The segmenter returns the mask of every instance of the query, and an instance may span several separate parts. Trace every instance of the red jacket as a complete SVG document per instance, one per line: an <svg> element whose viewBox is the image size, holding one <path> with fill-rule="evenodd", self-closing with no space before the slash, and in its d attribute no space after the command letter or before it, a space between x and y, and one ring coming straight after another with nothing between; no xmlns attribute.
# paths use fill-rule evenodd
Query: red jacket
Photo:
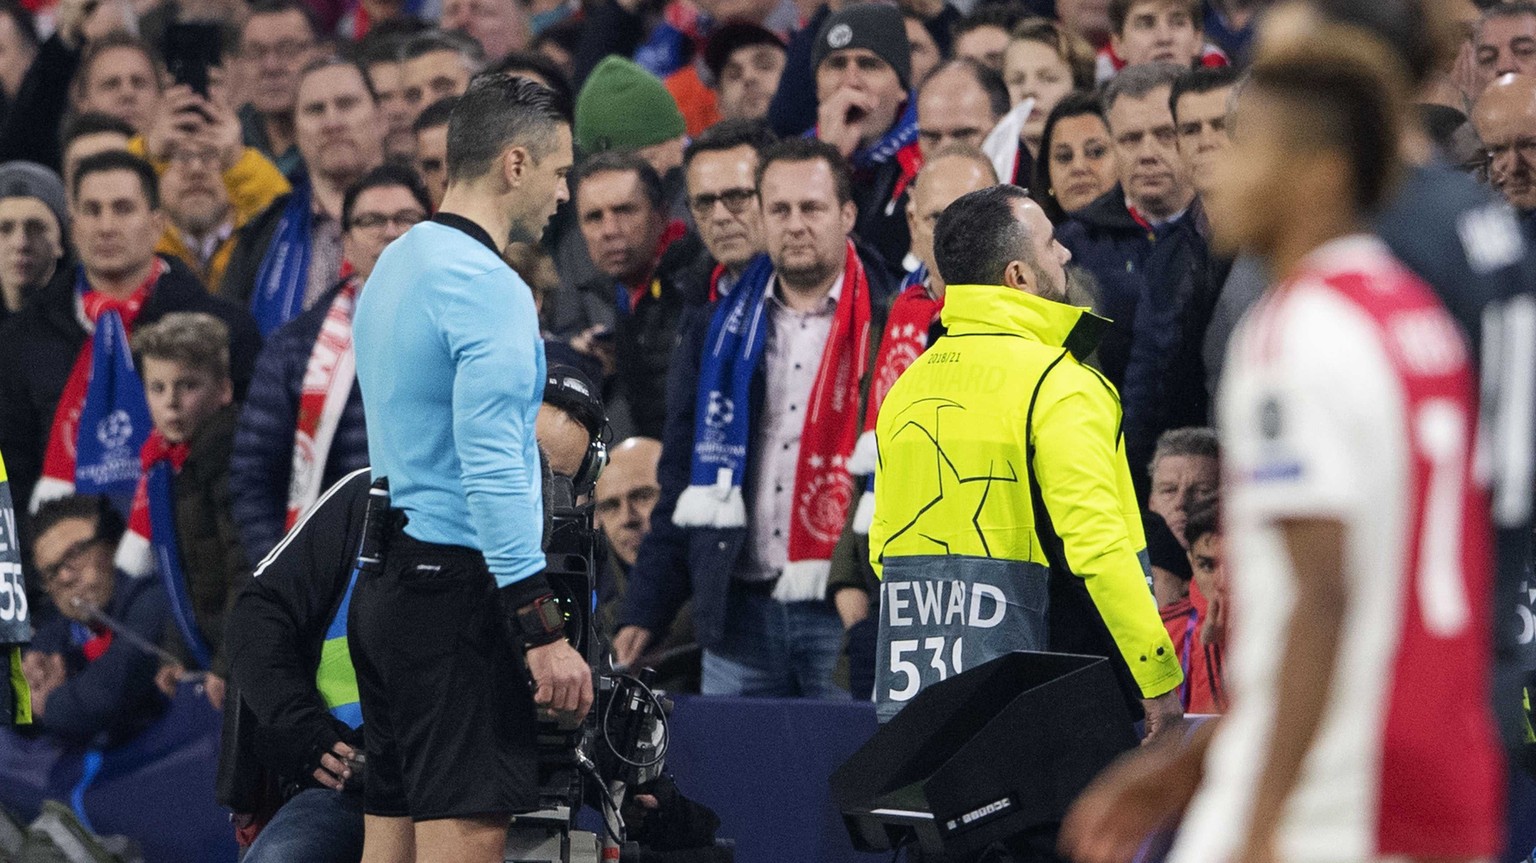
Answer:
<svg viewBox="0 0 1536 863"><path fill-rule="evenodd" d="M1160 611L1165 626L1172 641L1184 672L1185 682L1177 689L1186 713L1201 714L1220 714L1227 708L1223 679L1223 660L1221 646L1202 644L1198 633L1205 611L1203 602L1196 604L1193 600L1197 593L1192 586L1191 597L1162 607Z"/></svg>

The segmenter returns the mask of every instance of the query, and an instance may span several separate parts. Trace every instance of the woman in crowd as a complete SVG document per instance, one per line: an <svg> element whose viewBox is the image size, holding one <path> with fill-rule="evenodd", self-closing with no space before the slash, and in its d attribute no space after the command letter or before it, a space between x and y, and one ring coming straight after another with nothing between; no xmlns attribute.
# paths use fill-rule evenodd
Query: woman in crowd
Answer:
<svg viewBox="0 0 1536 863"><path fill-rule="evenodd" d="M1046 120L1059 102L1074 90L1086 90L1094 87L1094 54L1088 43L1051 20L1034 17L1021 21L1014 29L1004 55L1004 77L1012 105L1017 106L1030 97L1036 101L1023 126L1020 140L1037 162L1041 159L1041 143Z"/></svg>
<svg viewBox="0 0 1536 863"><path fill-rule="evenodd" d="M1044 125L1040 143L1040 157L1036 159L1032 194L1055 223L1059 224L1113 188L1118 180L1110 133L1098 99L1088 92L1073 92L1062 98L1050 113Z"/></svg>

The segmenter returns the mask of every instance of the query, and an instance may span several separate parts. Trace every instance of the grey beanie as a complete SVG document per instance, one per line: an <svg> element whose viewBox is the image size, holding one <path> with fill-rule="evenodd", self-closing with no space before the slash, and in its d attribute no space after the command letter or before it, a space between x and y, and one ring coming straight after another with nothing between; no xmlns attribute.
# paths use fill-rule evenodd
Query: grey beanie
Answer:
<svg viewBox="0 0 1536 863"><path fill-rule="evenodd" d="M28 161L16 160L0 164L0 198L21 197L36 198L46 205L56 216L62 236L68 236L67 206L64 185L60 177L52 170L40 164Z"/></svg>
<svg viewBox="0 0 1536 863"><path fill-rule="evenodd" d="M854 48L868 49L892 66L905 90L911 87L911 52L902 12L897 7L876 3L859 3L848 6L829 16L816 38L813 48L813 71L833 51Z"/></svg>

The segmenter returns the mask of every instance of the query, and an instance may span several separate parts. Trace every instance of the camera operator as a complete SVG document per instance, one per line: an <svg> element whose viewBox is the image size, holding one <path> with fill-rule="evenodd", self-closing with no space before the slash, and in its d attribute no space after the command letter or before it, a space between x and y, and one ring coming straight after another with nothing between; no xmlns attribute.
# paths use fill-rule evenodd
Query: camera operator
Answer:
<svg viewBox="0 0 1536 863"><path fill-rule="evenodd" d="M349 475L330 489L312 511L260 565L251 583L236 599L227 631L234 690L238 690L240 707L229 709L220 773L221 802L239 812L255 808L249 801L262 772L276 779L279 808L250 847L244 863L302 859L316 863L354 863L362 856L362 776L352 768L363 747L362 718L346 637L347 608L363 534L370 476L365 468ZM579 492L600 469L603 409L585 378L567 366L551 369L536 424L538 441L553 476L567 477ZM231 730L239 721L252 723L255 732L244 735ZM249 844L255 826L242 828L242 844Z"/></svg>

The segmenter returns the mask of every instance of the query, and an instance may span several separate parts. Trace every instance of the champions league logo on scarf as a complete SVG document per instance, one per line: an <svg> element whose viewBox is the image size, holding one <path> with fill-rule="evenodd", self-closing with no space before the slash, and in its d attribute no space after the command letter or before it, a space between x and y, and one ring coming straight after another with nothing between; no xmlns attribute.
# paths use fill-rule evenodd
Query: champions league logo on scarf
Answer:
<svg viewBox="0 0 1536 863"><path fill-rule="evenodd" d="M119 409L112 412L97 425L96 434L98 441L109 450L118 450L124 448L133 435L134 427L132 419L124 410Z"/></svg>
<svg viewBox="0 0 1536 863"><path fill-rule="evenodd" d="M708 442L715 444L724 444L726 437L725 431L731 424L735 418L734 402L719 391L712 391L709 396L708 407L706 413L704 434Z"/></svg>
<svg viewBox="0 0 1536 863"><path fill-rule="evenodd" d="M122 512L128 512L140 471L139 451L151 428L149 413L141 382L134 368L125 330L118 314L109 312L99 319L93 346L94 368L80 416L76 440L75 491L79 494L106 494Z"/></svg>

